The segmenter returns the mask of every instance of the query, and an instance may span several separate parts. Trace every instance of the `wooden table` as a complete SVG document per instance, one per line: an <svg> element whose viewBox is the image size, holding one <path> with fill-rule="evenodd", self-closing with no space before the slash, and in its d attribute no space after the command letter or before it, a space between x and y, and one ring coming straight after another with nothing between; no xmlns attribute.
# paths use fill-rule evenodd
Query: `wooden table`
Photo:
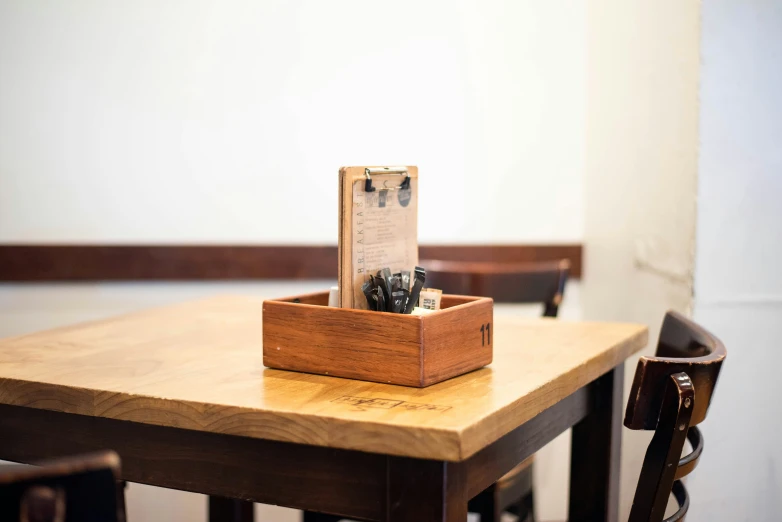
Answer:
<svg viewBox="0 0 782 522"><path fill-rule="evenodd" d="M267 369L262 366L262 300L246 297L220 297L0 341L0 459L23 462L105 448L115 449L121 455L124 480L230 498L326 512L375 521L466 521L467 501L566 429L573 427L570 506L571 521L616 520L621 422L623 361L647 343L645 326L496 317L493 365L422 390ZM209 511L216 520L235 507L232 501L213 501Z"/></svg>

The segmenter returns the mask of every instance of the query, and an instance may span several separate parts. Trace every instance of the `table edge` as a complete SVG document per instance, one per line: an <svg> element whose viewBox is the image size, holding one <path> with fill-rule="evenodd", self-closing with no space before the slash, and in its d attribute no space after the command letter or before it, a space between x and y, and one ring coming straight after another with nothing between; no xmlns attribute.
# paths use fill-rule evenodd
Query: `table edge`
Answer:
<svg viewBox="0 0 782 522"><path fill-rule="evenodd" d="M579 379L581 366L572 369L527 394L488 414L466 427L452 428L398 424L350 419L286 411L273 411L226 406L237 409L238 413L251 416L254 424L275 422L294 423L313 436L290 436L290 432L278 429L253 434L252 425L238 424L242 429L212 430L188 417L181 416L179 423L170 421L177 413L166 409L168 423L164 423L154 418L155 410L148 408L129 408L125 414L109 416L111 407L101 411L101 404L109 399L121 399L123 404L130 402L161 401L168 405L173 403L182 408L204 407L200 402L141 395L130 395L123 393L9 378L0 378L0 403L17 406L162 426L229 435L408 457L452 461L463 461L519 426L525 423L595 379ZM648 340L648 329L644 324L618 323L637 327L635 332L584 363L593 364L610 352L609 366L602 373L609 371L645 347ZM543 401L535 411L523 411L519 409L521 405L545 396L551 388L560 387L567 385L559 400ZM366 437L367 427L394 440L394 444L379 444L377 437ZM345 438L353 426L361 426L362 437ZM14 398L8 390L17 387L25 392ZM29 387L36 388L30 401ZM64 401L62 397L72 397L74 401ZM495 424L493 429L486 429L486 424ZM8 382L13 386L2 386Z"/></svg>

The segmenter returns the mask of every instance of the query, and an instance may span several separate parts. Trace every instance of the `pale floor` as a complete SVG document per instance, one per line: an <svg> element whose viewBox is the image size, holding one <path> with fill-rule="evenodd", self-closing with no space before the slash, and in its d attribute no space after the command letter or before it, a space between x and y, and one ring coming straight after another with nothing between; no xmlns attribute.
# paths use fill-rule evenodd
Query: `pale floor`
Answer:
<svg viewBox="0 0 782 522"><path fill-rule="evenodd" d="M301 282L286 281L282 282L182 283L94 283L72 284L0 284L0 338L18 335L75 323L104 318L141 309L222 294L239 294L266 297L280 297L326 289L333 283L329 281L311 281ZM129 521L146 521L187 522L206 519L206 498L200 495L132 483L126 491ZM535 468L536 496L538 517L545 520L562 520L566 518L566 511L570 434L566 432L540 451L536 456L538 463ZM301 519L298 511L274 506L256 505L256 521L261 522L297 522ZM578 282L571 282L568 287L560 313L562 320L577 320L581 317ZM540 307L534 305L496 305L495 315L518 315L533 316L540 314ZM470 522L477 522L478 518L470 516ZM505 522L510 522L516 518L509 516Z"/></svg>

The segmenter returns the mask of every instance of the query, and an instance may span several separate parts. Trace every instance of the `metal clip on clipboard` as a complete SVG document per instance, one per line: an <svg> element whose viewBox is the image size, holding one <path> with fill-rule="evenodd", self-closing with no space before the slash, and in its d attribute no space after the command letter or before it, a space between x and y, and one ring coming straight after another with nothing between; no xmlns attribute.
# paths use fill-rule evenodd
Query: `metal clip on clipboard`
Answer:
<svg viewBox="0 0 782 522"><path fill-rule="evenodd" d="M392 174L403 175L406 177L398 187L391 187L383 186L378 189L383 190L404 190L410 188L410 177L406 167L381 167L379 168L365 168L365 174L366 178L365 185L365 192L373 192L377 190L372 184L371 175Z"/></svg>

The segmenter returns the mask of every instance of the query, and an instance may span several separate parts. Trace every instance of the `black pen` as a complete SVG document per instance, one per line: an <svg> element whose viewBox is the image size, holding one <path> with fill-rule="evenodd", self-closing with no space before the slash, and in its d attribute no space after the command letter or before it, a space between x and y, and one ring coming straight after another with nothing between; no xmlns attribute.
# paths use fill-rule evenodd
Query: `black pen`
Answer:
<svg viewBox="0 0 782 522"><path fill-rule="evenodd" d="M377 311L386 312L386 302L383 289L380 285L377 288Z"/></svg>
<svg viewBox="0 0 782 522"><path fill-rule="evenodd" d="M421 267L416 266L414 272L414 284L404 312L406 314L410 314L417 305L417 304L421 290L425 281L425 269Z"/></svg>
<svg viewBox="0 0 782 522"><path fill-rule="evenodd" d="M384 291L390 302L390 300L393 291L391 278L393 277L389 268L382 268L382 274L385 286Z"/></svg>
<svg viewBox="0 0 782 522"><path fill-rule="evenodd" d="M372 281L366 281L361 288L362 292L365 296L370 310L376 310L376 303L373 299L373 288Z"/></svg>
<svg viewBox="0 0 782 522"><path fill-rule="evenodd" d="M398 290L393 292L391 298L390 302L389 311L393 313L402 313L405 307L406 302L405 293L403 290Z"/></svg>

